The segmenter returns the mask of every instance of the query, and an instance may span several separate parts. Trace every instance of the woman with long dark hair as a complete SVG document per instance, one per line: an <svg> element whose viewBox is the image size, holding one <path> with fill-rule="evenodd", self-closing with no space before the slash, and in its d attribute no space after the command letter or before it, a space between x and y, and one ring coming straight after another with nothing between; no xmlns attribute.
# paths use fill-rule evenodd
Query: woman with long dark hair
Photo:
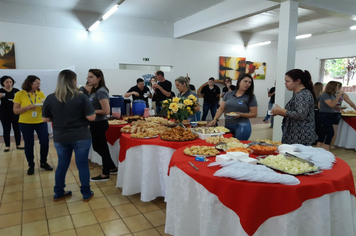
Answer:
<svg viewBox="0 0 356 236"><path fill-rule="evenodd" d="M209 124L209 126L214 126L220 117L226 109L227 115L225 118L225 127L229 129L235 138L242 140L248 140L250 136L252 131L251 124L248 118L253 118L257 117L257 102L256 98L254 94L254 82L250 74L243 74L239 76L237 82L235 91L230 91L225 94L219 108L216 113L214 118Z"/></svg>
<svg viewBox="0 0 356 236"><path fill-rule="evenodd" d="M285 85L288 91L293 91L293 96L290 101L286 105L284 110L280 106L276 105L276 108L271 111L273 116L279 115L284 117L282 128L283 134L282 139L282 143L289 144L296 144L311 145L317 138L315 130L315 115L314 106L315 96L313 90L313 85L310 73L306 70L295 69L288 71L285 75Z"/></svg>
<svg viewBox="0 0 356 236"><path fill-rule="evenodd" d="M25 149L20 146L21 142L21 135L18 122L19 118L19 115L13 113L13 100L15 96L19 89L13 87L15 82L13 78L5 75L5 76L1 77L0 82L2 87L0 90L0 97L1 101L0 106L0 119L2 124L3 130L3 136L5 144L4 152L10 152L10 140L11 124L14 131L15 140L17 149Z"/></svg>
<svg viewBox="0 0 356 236"><path fill-rule="evenodd" d="M42 104L45 97L44 93L40 89L40 78L34 75L29 75L25 80L22 85L23 90L16 93L14 99L13 112L20 115L19 118L19 126L21 131L23 135L25 147L25 152L26 158L28 162L29 168L26 175L33 175L34 173L35 162L34 161L34 131L36 131L39 140L40 146L40 167L48 171L52 171L53 169L47 162L47 158L49 147L49 137L47 123L42 121Z"/></svg>
<svg viewBox="0 0 356 236"><path fill-rule="evenodd" d="M68 196L71 196L72 192L70 191L65 192L65 179L68 168L70 164L73 150L75 154L75 161L79 172L79 176L81 184L81 192L83 196L83 201L88 201L92 198L94 194L90 189L90 173L88 163L88 155L91 144L91 135L88 127L89 121L93 121L96 116L93 108L87 96L79 92L76 87L77 81L77 77L76 73L70 70L64 70L59 73L55 93L49 95L45 101L43 107L42 119L46 122L53 121L53 133L54 145L57 151L58 157L58 166L55 174L54 201L58 201Z"/></svg>
<svg viewBox="0 0 356 236"><path fill-rule="evenodd" d="M97 152L102 158L103 167L102 174L90 179L94 182L101 181L108 181L110 178L110 173L113 174L117 173L117 168L111 158L105 134L109 127L107 117L110 113L109 96L109 90L106 86L104 76L102 71L98 69L90 69L88 73L88 79L89 85L93 86L90 96L90 99L95 110L96 118L95 120L90 122L90 131L92 136L92 140L93 150Z"/></svg>
<svg viewBox="0 0 356 236"><path fill-rule="evenodd" d="M333 122L335 118L335 107L339 101L339 99L345 94L341 89L337 94L339 84L335 81L330 81L325 87L325 91L321 96L319 102L319 109L318 120L321 127L320 130L317 146L325 149L326 150L330 150L330 146L334 133Z"/></svg>

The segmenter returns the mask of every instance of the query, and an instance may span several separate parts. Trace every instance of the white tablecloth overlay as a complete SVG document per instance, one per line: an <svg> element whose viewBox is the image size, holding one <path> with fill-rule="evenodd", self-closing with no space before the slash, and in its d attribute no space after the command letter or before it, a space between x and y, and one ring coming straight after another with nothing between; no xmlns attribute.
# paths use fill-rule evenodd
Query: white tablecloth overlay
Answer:
<svg viewBox="0 0 356 236"><path fill-rule="evenodd" d="M166 190L166 199L167 203L165 232L177 236L185 236L189 235L200 236L248 236L240 224L239 216L233 211L222 204L219 200L217 196L209 192L200 184L190 177L177 167L171 167L170 174ZM300 208L287 214L270 218L259 227L254 236L318 236L349 236L356 235L355 197L348 191L341 191L325 195L318 198L305 201Z"/></svg>
<svg viewBox="0 0 356 236"><path fill-rule="evenodd" d="M347 122L342 119L341 119L338 125L337 136L335 143L336 146L343 147L349 149L355 149L356 151L356 132Z"/></svg>
<svg viewBox="0 0 356 236"><path fill-rule="evenodd" d="M162 146L150 145L141 145L130 148L126 152L126 157L124 161L120 163L117 178L117 183L116 187L122 187L122 195L130 195L142 192L141 193L141 201L148 202L160 196L165 196L166 180L167 178L168 168L170 161L175 149Z"/></svg>
<svg viewBox="0 0 356 236"><path fill-rule="evenodd" d="M120 148L120 139L117 139L114 144L114 145L109 144L111 143L107 143L108 145L111 157L116 167L117 165L118 167L118 160ZM96 152L94 151L92 145L89 152L89 157L91 160L91 162L96 163L100 165L102 165L102 159L100 155Z"/></svg>

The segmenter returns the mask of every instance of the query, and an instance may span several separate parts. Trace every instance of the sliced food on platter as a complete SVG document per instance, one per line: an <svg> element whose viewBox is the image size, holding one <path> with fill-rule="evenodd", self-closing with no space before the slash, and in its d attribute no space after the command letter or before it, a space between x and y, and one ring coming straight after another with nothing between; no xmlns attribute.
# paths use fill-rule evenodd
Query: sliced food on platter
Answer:
<svg viewBox="0 0 356 236"><path fill-rule="evenodd" d="M220 152L215 148L211 146L192 146L189 148L185 148L183 152L187 155L192 156L215 156L219 154Z"/></svg>

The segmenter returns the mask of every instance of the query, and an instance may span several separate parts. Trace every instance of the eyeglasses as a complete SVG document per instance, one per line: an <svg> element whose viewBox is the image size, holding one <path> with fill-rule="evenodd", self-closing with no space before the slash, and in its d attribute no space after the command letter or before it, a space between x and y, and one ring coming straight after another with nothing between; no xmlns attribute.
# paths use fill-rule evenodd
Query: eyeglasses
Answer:
<svg viewBox="0 0 356 236"><path fill-rule="evenodd" d="M31 83L34 85L42 85L39 83Z"/></svg>

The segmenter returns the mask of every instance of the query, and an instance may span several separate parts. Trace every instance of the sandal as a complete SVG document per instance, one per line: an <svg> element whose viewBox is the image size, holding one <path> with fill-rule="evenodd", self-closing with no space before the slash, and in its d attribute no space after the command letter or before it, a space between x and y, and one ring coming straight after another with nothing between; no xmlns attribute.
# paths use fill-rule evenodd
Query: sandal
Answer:
<svg viewBox="0 0 356 236"><path fill-rule="evenodd" d="M58 196L57 194L54 195L53 200L55 202L59 201L67 197L72 196L72 191L66 191L62 196Z"/></svg>
<svg viewBox="0 0 356 236"><path fill-rule="evenodd" d="M4 150L4 152L9 152L10 151L10 147L6 147Z"/></svg>

